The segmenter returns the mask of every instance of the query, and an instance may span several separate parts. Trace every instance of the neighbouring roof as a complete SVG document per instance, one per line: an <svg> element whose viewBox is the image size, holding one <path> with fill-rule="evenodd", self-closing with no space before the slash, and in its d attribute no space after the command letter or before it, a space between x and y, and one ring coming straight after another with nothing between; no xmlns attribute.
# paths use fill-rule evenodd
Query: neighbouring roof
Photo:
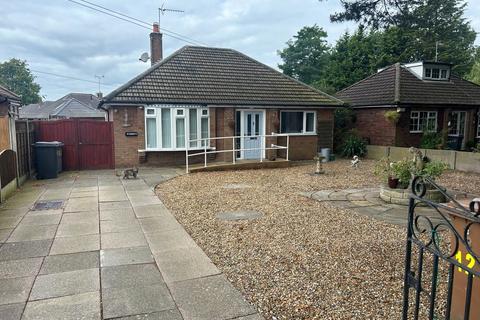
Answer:
<svg viewBox="0 0 480 320"><path fill-rule="evenodd" d="M97 118L104 117L105 113L104 111L97 109L100 101L95 95L79 93L71 93L55 101L47 101L37 104L32 104L22 107L20 111L20 118L36 119L63 118Z"/></svg>
<svg viewBox="0 0 480 320"><path fill-rule="evenodd" d="M146 104L161 103L247 105L310 106L322 106L343 105L341 101L289 77L235 50L205 47L185 46L165 59L159 62L141 74L109 94L104 99L104 103L139 103Z"/></svg>
<svg viewBox="0 0 480 320"><path fill-rule="evenodd" d="M449 81L424 80L418 77L401 64L395 64L340 91L335 96L354 107L383 105L406 104L452 105L480 105L480 86L452 74Z"/></svg>
<svg viewBox="0 0 480 320"><path fill-rule="evenodd" d="M22 99L16 94L5 87L0 85L0 97L4 97L12 100L19 101Z"/></svg>

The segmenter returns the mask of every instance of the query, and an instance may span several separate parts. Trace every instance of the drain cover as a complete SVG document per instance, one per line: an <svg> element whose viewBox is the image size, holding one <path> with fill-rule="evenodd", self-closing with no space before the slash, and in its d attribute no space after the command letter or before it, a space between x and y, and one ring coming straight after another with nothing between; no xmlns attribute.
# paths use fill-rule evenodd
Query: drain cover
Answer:
<svg viewBox="0 0 480 320"><path fill-rule="evenodd" d="M33 211L40 210L48 210L59 209L62 207L63 203L63 201L61 200L52 200L50 201L39 201L34 204Z"/></svg>

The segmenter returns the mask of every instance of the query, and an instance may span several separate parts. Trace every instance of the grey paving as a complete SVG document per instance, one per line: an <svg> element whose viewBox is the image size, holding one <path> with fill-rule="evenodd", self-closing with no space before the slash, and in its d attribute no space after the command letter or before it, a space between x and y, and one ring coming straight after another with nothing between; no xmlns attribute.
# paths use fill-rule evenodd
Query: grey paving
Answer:
<svg viewBox="0 0 480 320"><path fill-rule="evenodd" d="M100 287L99 268L89 269L42 275L37 276L32 291L28 300L36 300L59 297L76 294L99 291Z"/></svg>
<svg viewBox="0 0 480 320"><path fill-rule="evenodd" d="M51 246L53 239L46 240L29 241L21 242L5 243L0 249L0 260L12 260L47 256Z"/></svg>
<svg viewBox="0 0 480 320"><path fill-rule="evenodd" d="M171 309L175 307L175 304L165 284L155 284L155 285L120 288L106 288L102 290L103 317L107 319L110 318L149 313Z"/></svg>
<svg viewBox="0 0 480 320"><path fill-rule="evenodd" d="M100 250L100 238L98 234L93 235L88 235L73 237L56 238L54 241L50 251L50 255L63 254L80 252Z"/></svg>
<svg viewBox="0 0 480 320"><path fill-rule="evenodd" d="M100 264L99 251L94 251L90 252L83 252L67 254L57 255L53 255L46 257L44 262L40 270L40 274L45 274L56 273L79 270L86 269L99 268Z"/></svg>
<svg viewBox="0 0 480 320"><path fill-rule="evenodd" d="M170 179L179 173L174 169L152 169L141 169L140 178L135 180L123 180L115 176L113 170L62 173L57 179L27 182L26 187L5 203L0 204L0 319L49 319L119 319L174 320L197 319L235 319L256 320L256 312L230 284L179 223L155 194L153 188L158 182ZM62 201L58 209L32 210L34 204L44 201Z"/></svg>
<svg viewBox="0 0 480 320"><path fill-rule="evenodd" d="M132 287L137 286L146 286L158 283L164 283L162 276L156 265L153 263L148 264L122 265L102 268L101 274L102 284L102 288Z"/></svg>
<svg viewBox="0 0 480 320"><path fill-rule="evenodd" d="M231 285L224 275L218 275L209 277L195 279L172 283L169 287L176 302L185 320L186 319L206 319L215 320L232 319L237 317L255 314L256 310L244 300L240 293Z"/></svg>
<svg viewBox="0 0 480 320"><path fill-rule="evenodd" d="M99 292L90 292L85 294L72 295L58 298L35 301L31 301L27 303L22 319L27 320L60 320L71 319L94 320L101 319L100 312L100 296Z"/></svg>
<svg viewBox="0 0 480 320"><path fill-rule="evenodd" d="M0 279L15 278L22 277L35 276L38 272L42 264L43 258L39 257L40 258L31 258L18 260L14 260L0 261Z"/></svg>
<svg viewBox="0 0 480 320"><path fill-rule="evenodd" d="M119 265L137 264L144 263L148 263L155 262L151 252L149 248L145 246L146 247L140 247L122 248L102 250L100 252L100 258L101 266L104 267Z"/></svg>
<svg viewBox="0 0 480 320"><path fill-rule="evenodd" d="M17 304L1 305L0 306L0 319L5 320L20 320L25 306L25 303L15 303Z"/></svg>
<svg viewBox="0 0 480 320"><path fill-rule="evenodd" d="M22 302L26 302L33 284L35 278L33 276L29 277L25 277L6 279L0 279L0 305L18 303Z"/></svg>

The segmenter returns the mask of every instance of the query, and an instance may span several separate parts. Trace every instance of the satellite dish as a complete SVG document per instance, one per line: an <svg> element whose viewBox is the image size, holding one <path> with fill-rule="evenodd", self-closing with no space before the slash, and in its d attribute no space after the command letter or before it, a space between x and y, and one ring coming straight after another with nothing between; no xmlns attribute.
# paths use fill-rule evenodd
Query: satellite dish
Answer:
<svg viewBox="0 0 480 320"><path fill-rule="evenodd" d="M139 60L143 62L147 62L150 58L147 52L143 52L145 53L142 53L139 59Z"/></svg>

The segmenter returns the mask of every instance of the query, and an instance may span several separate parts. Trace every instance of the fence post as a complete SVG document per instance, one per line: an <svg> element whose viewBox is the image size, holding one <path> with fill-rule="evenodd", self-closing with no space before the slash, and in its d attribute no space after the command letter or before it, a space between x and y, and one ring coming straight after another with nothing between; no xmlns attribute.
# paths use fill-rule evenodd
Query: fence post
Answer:
<svg viewBox="0 0 480 320"><path fill-rule="evenodd" d="M206 139L203 140L204 144L204 167L207 167L207 141Z"/></svg>
<svg viewBox="0 0 480 320"><path fill-rule="evenodd" d="M288 135L287 135L287 139L286 148L287 146L286 153L286 160L289 161L289 140L290 136Z"/></svg>
<svg viewBox="0 0 480 320"><path fill-rule="evenodd" d="M235 141L235 136L233 136L232 139L232 159L234 165L236 162Z"/></svg>

